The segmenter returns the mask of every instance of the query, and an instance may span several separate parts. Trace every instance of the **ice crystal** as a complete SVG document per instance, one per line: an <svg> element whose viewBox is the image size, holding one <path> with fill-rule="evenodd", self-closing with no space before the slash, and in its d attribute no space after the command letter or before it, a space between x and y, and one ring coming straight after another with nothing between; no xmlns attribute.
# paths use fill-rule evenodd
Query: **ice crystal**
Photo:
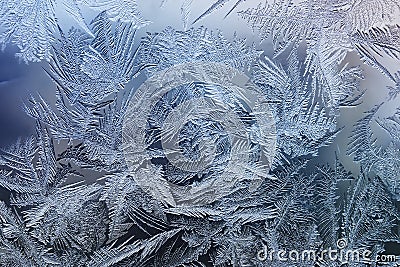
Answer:
<svg viewBox="0 0 400 267"><path fill-rule="evenodd" d="M365 117L358 121L353 132L351 141L348 148L348 153L355 156L355 160L361 162L363 167L368 171L375 171L382 179L396 199L400 199L399 190L400 175L399 171L400 161L399 125L400 119L399 108L393 116L383 119L375 118L375 114L382 105L382 104L375 107L367 113ZM370 126L375 122L385 130L389 135L390 139L389 144L382 146L377 144L377 140Z"/></svg>
<svg viewBox="0 0 400 267"><path fill-rule="evenodd" d="M3 29L0 38L0 42L3 43L3 49L6 43L13 42L19 47L20 52L17 56L26 61L38 61L42 59L50 57L51 43L55 39L53 34L57 28L54 10L54 3L51 1L3 1L0 6L0 11L1 25Z"/></svg>
<svg viewBox="0 0 400 267"><path fill-rule="evenodd" d="M77 30L71 30L68 36L63 35L59 42L58 51L54 54L51 66L52 70L50 74L59 87L55 111L40 97L33 96L26 108L28 114L47 125L55 138L73 140L80 142L74 145L71 143L70 147L62 153L60 157L73 160L88 168L109 169L116 169L123 166L123 158L120 150L121 138L121 127L127 100L130 96L121 97L120 101L116 101L111 95L121 91L137 70L133 62L136 53L133 47L133 42L135 31L131 25L126 25L118 22L113 32L111 29L111 25L105 13L101 13L92 23L92 30L95 34L94 39Z"/></svg>
<svg viewBox="0 0 400 267"><path fill-rule="evenodd" d="M309 69L308 62L299 62L297 52L294 48L289 55L284 66L278 65L267 57L261 58L254 68L253 78L256 84L262 88L273 109L277 126L277 136L278 147L281 153L280 160L284 160L286 157L293 158L308 155L316 155L319 147L329 144L337 133L336 124L337 111L333 111L339 108L340 105L352 100L358 90L360 74L359 69L343 69L335 74L328 73L335 84L335 89L331 88L329 84L320 80L320 76L316 74L320 70ZM333 104L329 105L325 100L324 93L330 94L327 98ZM326 108L333 105L330 111Z"/></svg>
<svg viewBox="0 0 400 267"><path fill-rule="evenodd" d="M324 248L339 246L351 250L366 250L370 251L373 258L381 254L385 250L383 244L390 241L394 237L391 229L399 223L398 211L395 203L391 197L382 179L378 176L367 177L365 173L356 178L352 177L350 173L345 171L343 166L337 162L335 168L320 167L317 176L317 221L323 242ZM344 200L340 200L337 191L340 185L349 180L353 183L349 188ZM341 266L344 261L340 259L334 262L324 261L320 262L321 266ZM375 264L367 261L362 263L353 263L353 266L367 266L364 264Z"/></svg>
<svg viewBox="0 0 400 267"><path fill-rule="evenodd" d="M364 1L360 2L344 1L310 1L306 0L298 2L279 0L242 11L238 13L254 29L259 31L262 40L271 38L274 48L275 55L279 55L292 46L298 47L304 40L307 45L307 53L311 59L312 68L322 70L316 74L330 86L334 88L330 75L333 62L341 62L349 51L357 51L365 63L377 68L395 82L393 76L381 61L384 54L398 59L399 53L398 45L399 33L395 18L400 11L400 5L395 1ZM371 10L378 15L370 16Z"/></svg>
<svg viewBox="0 0 400 267"><path fill-rule="evenodd" d="M9 1L3 1L0 5L0 23L2 30L0 37L0 42L4 48L6 44L11 43L16 44L21 51L16 55L26 62L35 61L39 61L44 59L49 60L51 56L51 49L57 33L57 21L60 15L55 13L56 5L62 5L62 10L75 21L78 26L89 34L91 33L81 13L81 8L88 7L101 11L106 11L110 19L127 23L136 28L141 28L150 22L141 17L141 15L137 8L136 1L126 1L122 0L118 1L98 0L49 0L41 1L37 0L33 1L27 0L11 0Z"/></svg>
<svg viewBox="0 0 400 267"><path fill-rule="evenodd" d="M123 130L123 144L126 161L132 171L139 171L137 179L143 179L139 184L145 184L154 196L171 205L214 201L218 197L231 193L241 181L248 180L252 182L268 177L268 170L272 165L275 155L275 127L272 114L264 98L255 86L248 82L249 78L230 67L222 64L198 62L178 65L156 74L145 82L136 92L127 110ZM200 185L191 188L176 186L195 183Z"/></svg>
<svg viewBox="0 0 400 267"><path fill-rule="evenodd" d="M128 23L132 23L133 27L139 28L143 27L149 24L151 22L142 18L141 12L138 9L137 0L78 0L83 3L87 4L89 7L99 11L105 11L110 19L114 21L120 21Z"/></svg>
<svg viewBox="0 0 400 267"><path fill-rule="evenodd" d="M239 39L236 35L230 43L220 32L213 32L203 27L199 28L192 28L186 31L178 31L169 27L159 33L149 33L147 37L143 40L139 55L139 61L143 64L152 64L152 67L147 69L150 74L172 66L183 63L200 61L205 62L217 62L227 64L242 71L247 71L262 52L256 50L254 45L248 47L245 39Z"/></svg>
<svg viewBox="0 0 400 267"><path fill-rule="evenodd" d="M15 42L21 49L20 57L27 61L50 59L45 69L57 88L53 104L46 95L34 94L25 101L24 110L36 123L36 132L0 150L0 187L5 196L0 202L0 266L275 266L379 266L375 259L399 245L400 155L400 108L391 116L378 116L382 104L375 106L353 126L347 152L360 166L358 176L348 172L337 155L333 166L316 161L322 147L333 143L341 129L337 126L342 107L353 107L361 103L365 92L361 90L362 68L345 65L348 52L356 51L363 62L373 67L391 80L388 97L393 103L399 97L400 72L393 74L383 59L399 60L399 27L393 22L400 5L394 0L346 1L279 0L238 12L240 16L261 33L261 39L272 41L274 52L272 58L236 34L229 39L217 30L212 31L204 27L187 29L195 0L183 0L179 10L184 28L183 32L170 27L158 32L149 32L141 41L135 38L137 29L149 23L140 16L137 1L81 0L60 1L79 26L66 31L56 24L55 1L23 1L0 2L0 16L4 27L1 43ZM344 258L329 259L320 255L306 260L296 259L296 252L313 251L331 250L370 251L371 259L347 262ZM200 23L224 6L232 4L226 16L249 2L244 0L217 0L193 22ZM85 6L100 12L88 25L79 11ZM373 123L387 134L387 143L378 142ZM277 253L282 250L289 252L290 256L282 260Z"/></svg>

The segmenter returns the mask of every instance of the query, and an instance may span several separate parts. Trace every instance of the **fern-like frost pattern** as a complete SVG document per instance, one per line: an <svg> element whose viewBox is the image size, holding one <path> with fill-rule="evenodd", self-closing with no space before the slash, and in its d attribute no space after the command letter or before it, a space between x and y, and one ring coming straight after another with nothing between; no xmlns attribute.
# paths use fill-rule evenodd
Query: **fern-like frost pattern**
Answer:
<svg viewBox="0 0 400 267"><path fill-rule="evenodd" d="M136 267L272 266L276 267L303 266L399 266L400 189L400 71L387 63L400 61L399 3L395 0L350 1L346 0L280 0L263 2L239 0L215 0L210 3L194 0L180 0L175 15L182 27L163 26L159 31L150 27L150 18L142 17L143 0L20 0L9 0L0 2L0 42L4 48L10 44L18 47L17 57L28 63L43 61L44 70L53 82L55 102L47 95L33 93L22 105L25 112L36 124L34 133L0 149L0 266L88 266ZM368 78L368 67L387 81L386 100L371 107L352 125L341 126L343 110L361 108L369 89L362 86L363 79ZM251 43L236 32L230 36L206 23L217 16L225 21L244 21L253 31L255 42ZM59 21L62 10L75 25L70 29L64 29ZM339 136L349 131L346 153L339 151ZM165 10L172 1L153 0L150 6ZM331 257L321 251L349 252L352 256ZM391 104L397 105L390 116L381 111ZM89 21L82 15L89 10L97 14ZM347 159L355 162L356 170L347 170ZM348 59L357 56L361 66L353 66ZM329 164L319 159L321 155L330 158ZM272 47L272 52L262 50L267 46ZM203 4L203 10L196 9L197 4Z"/></svg>

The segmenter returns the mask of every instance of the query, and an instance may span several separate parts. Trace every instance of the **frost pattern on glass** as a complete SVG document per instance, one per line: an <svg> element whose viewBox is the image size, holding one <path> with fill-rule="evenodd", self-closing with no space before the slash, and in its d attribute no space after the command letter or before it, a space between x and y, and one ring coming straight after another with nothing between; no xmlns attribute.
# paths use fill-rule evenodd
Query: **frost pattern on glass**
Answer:
<svg viewBox="0 0 400 267"><path fill-rule="evenodd" d="M400 61L400 27L396 23L400 8L396 0L346 1L277 0L259 4L243 0L215 0L202 11L194 10L196 0L182 0L176 13L183 30L168 27L158 32L149 32L140 40L136 38L138 29L150 25L138 10L140 1L81 0L13 1L0 2L1 44L15 43L21 51L16 55L25 61L50 60L44 69L55 84L55 104L48 100L48 96L34 94L23 102L25 111L36 123L36 132L0 150L0 192L6 196L0 200L0 266L168 266L297 266L381 266L376 257L391 254L399 246L400 156L400 106L390 115L380 115L385 105L398 104L400 88L400 71L391 69L387 61ZM359 165L359 175L348 171L341 157L334 155L334 165L317 162L323 147L337 145L337 137L344 129L338 126L343 110L359 107L367 93L361 85L366 66L375 70L388 80L387 101L370 108L352 127L346 151ZM217 14L230 20L235 14L259 33L260 40L273 43L272 56L236 33L232 38L199 25ZM361 261L316 256L307 260L298 260L295 252L332 250L369 251L369 259ZM65 31L57 23L56 5L61 4L79 27ZM99 13L88 25L81 14L85 6ZM362 66L348 66L347 56L358 55ZM162 8L172 1L156 0L155 7ZM386 266L398 266L398 256ZM380 142L379 130L384 134L387 142ZM279 257L279 250L291 252ZM194 23L200 27L189 28Z"/></svg>
<svg viewBox="0 0 400 267"><path fill-rule="evenodd" d="M270 177L269 172L275 158L276 134L274 119L267 102L259 90L250 82L248 77L233 68L223 64L194 62L196 63L181 64L156 74L146 81L135 93L127 109L123 129L123 143L125 158L130 170L137 175L133 178L154 197L172 206L189 206L209 203L236 190L239 185L248 183L253 192L263 180Z"/></svg>
<svg viewBox="0 0 400 267"><path fill-rule="evenodd" d="M286 65L278 65L273 61L267 57L261 58L253 68L253 76L254 82L262 88L266 97L271 104L274 113L277 126L277 139L280 155L277 160L284 162L289 159L301 156L312 155L316 156L320 147L328 145L334 138L338 130L336 128L336 119L340 105L347 105L357 99L357 94L359 83L359 69L343 69L333 77L336 83L336 89L340 92L326 92L332 89L328 84L321 81L318 75L318 70L309 69L305 62L300 63L297 51L293 49L284 63ZM336 106L330 107L324 97L324 93L329 94L330 97L336 97L331 102Z"/></svg>
<svg viewBox="0 0 400 267"><path fill-rule="evenodd" d="M322 70L318 73L322 80L326 80L329 86L334 88L335 84L330 82L331 67L337 68L337 63L343 61L347 53L351 51L356 51L364 62L378 69L396 83L396 80L382 62L383 55L399 59L399 26L395 20L400 12L400 4L394 0L348 1L327 1L323 0L315 1L308 0L296 2L289 0L279 0L272 3L261 4L254 8L249 8L238 13L253 29L258 31L262 40L272 38L275 55L279 55L292 46L298 47L304 41L307 46L307 54L310 58L308 61L312 68Z"/></svg>
<svg viewBox="0 0 400 267"><path fill-rule="evenodd" d="M139 52L139 61L144 65L151 65L146 71L150 77L153 73L175 65L190 62L215 62L227 64L243 72L249 70L255 60L260 56L262 52L255 49L255 45L248 46L245 39L241 39L236 36L233 37L233 41L229 42L220 32L213 32L203 27L197 28L192 28L186 31L178 31L168 26L165 30L159 33L149 33L144 39L141 44L141 48Z"/></svg>
<svg viewBox="0 0 400 267"><path fill-rule="evenodd" d="M127 23L136 28L140 28L149 24L149 21L143 19L139 11L135 0L128 1L124 0L113 1L108 0L22 0L7 0L0 3L0 44L2 44L4 49L7 44L10 43L16 44L21 51L15 55L27 63L33 61L49 60L51 56L52 45L57 36L57 20L63 16L68 16L73 19L77 26L91 35L92 35L82 15L81 9L90 8L99 11L105 11L111 20L116 20Z"/></svg>
<svg viewBox="0 0 400 267"><path fill-rule="evenodd" d="M376 106L366 114L364 118L359 121L354 126L353 134L348 147L348 153L353 154L355 160L361 162L363 167L367 170L376 172L382 178L388 188L396 199L400 199L400 141L399 137L400 129L400 109L398 109L394 115L390 117L381 119L376 117L376 113L382 104ZM374 123L378 125L387 132L390 138L390 143L384 146L376 144L376 138L371 128L372 123Z"/></svg>

